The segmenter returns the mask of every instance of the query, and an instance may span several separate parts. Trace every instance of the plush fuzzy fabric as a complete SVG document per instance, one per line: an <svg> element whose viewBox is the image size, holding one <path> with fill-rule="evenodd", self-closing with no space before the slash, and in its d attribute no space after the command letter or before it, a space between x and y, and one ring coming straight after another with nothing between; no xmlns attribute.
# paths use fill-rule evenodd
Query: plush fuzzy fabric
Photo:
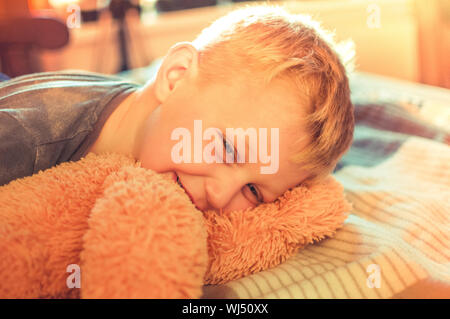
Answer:
<svg viewBox="0 0 450 319"><path fill-rule="evenodd" d="M244 211L227 213L207 212L203 214L196 209L182 189L174 182L150 170L141 168L133 159L118 154L96 155L90 154L77 162L64 163L29 177L18 179L0 188L0 298L199 298L203 283L220 283L277 265L305 245L330 235L342 225L349 207L340 185L331 176L328 180L307 189L299 187L287 192L275 202ZM67 267L72 264L79 265L81 270L81 289L68 287L67 280L70 274Z"/></svg>
<svg viewBox="0 0 450 319"><path fill-rule="evenodd" d="M330 175L327 179L308 188L304 187L298 187L287 191L273 203L267 203L246 211L236 211L219 214L213 211L209 211L204 214L208 233L208 251L210 258L208 269L205 278L205 283L212 284L221 284L278 265L306 245L333 235L338 227L342 225L347 216L346 212L351 211L351 206L345 199L342 185Z"/></svg>

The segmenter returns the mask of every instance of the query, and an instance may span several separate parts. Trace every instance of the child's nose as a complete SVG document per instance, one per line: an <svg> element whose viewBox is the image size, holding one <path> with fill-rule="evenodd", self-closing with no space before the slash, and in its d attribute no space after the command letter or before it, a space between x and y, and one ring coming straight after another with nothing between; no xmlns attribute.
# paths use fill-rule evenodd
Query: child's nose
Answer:
<svg viewBox="0 0 450 319"><path fill-rule="evenodd" d="M207 200L212 207L211 208L216 210L223 209L227 206L234 197L240 190L245 183L231 176L220 178L212 178L207 181L205 185L206 193Z"/></svg>

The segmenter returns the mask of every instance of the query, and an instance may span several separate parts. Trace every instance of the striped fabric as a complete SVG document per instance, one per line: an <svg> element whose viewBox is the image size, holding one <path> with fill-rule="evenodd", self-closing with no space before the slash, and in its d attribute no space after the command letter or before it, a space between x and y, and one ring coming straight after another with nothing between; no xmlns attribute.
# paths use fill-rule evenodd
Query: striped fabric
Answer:
<svg viewBox="0 0 450 319"><path fill-rule="evenodd" d="M356 123L354 144L333 175L344 185L347 197L353 203L353 209L343 228L333 237L307 247L277 267L221 285L204 287L204 298L392 298L409 288L431 279L450 285L450 132L434 124L431 118L422 117L417 109L406 108L404 104L393 101L360 101L354 93ZM423 291L422 297L427 297L427 291Z"/></svg>

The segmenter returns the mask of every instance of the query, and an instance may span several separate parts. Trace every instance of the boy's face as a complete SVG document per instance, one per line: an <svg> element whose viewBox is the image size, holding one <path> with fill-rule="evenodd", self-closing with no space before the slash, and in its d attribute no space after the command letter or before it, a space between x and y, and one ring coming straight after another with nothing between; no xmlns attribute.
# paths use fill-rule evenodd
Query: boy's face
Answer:
<svg viewBox="0 0 450 319"><path fill-rule="evenodd" d="M203 87L188 79L181 82L169 97L158 106L145 123L142 135L142 143L138 157L143 167L150 168L161 173L166 173L172 177L178 176L179 180L197 208L203 211L209 209L240 210L258 205L258 201L271 202L281 195L287 190L300 184L309 174L287 160L293 153L297 137L306 135L300 120L298 102L293 92L293 88L280 80L275 80L265 89L241 81L228 85L216 83ZM266 147L265 153L278 163L262 163L258 154L256 163L250 163L248 148L245 153L245 163L225 163L225 156L234 152L232 144L223 149L224 163L207 163L203 157L199 163L194 162L194 147L198 147L201 140L201 153L213 139L202 140L202 135L209 128L217 128L225 137L227 128L254 129L257 133L257 144L251 143L249 137L245 138L250 147L260 152L261 137ZM173 154L183 155L183 151L173 153L173 148L182 144L179 136L174 140L170 138L177 128L186 128L190 133L189 143L191 151L189 155L190 163L183 162L177 163ZM271 166L276 168L273 174L262 174L260 168ZM201 134L194 130L195 120L201 121ZM279 128L279 135L277 139L272 140L273 128ZM265 128L267 132L266 139L260 133L259 128ZM230 140L237 150L237 140ZM278 140L278 149L271 143ZM300 148L304 145L296 145L296 149ZM238 155L243 158L243 153Z"/></svg>

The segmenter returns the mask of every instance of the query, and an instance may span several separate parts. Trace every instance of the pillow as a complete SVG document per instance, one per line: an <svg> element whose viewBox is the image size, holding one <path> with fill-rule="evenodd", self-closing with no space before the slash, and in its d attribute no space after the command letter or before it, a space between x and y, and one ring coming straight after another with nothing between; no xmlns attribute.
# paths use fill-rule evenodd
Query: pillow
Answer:
<svg viewBox="0 0 450 319"><path fill-rule="evenodd" d="M278 265L307 245L318 241L328 236L332 236L343 224L352 206L345 198L343 186L331 175L323 180L309 186L299 186L287 191L275 201L240 211L218 212L211 210L204 213L205 220L208 233L208 245L209 263L205 278L205 284L222 284Z"/></svg>

